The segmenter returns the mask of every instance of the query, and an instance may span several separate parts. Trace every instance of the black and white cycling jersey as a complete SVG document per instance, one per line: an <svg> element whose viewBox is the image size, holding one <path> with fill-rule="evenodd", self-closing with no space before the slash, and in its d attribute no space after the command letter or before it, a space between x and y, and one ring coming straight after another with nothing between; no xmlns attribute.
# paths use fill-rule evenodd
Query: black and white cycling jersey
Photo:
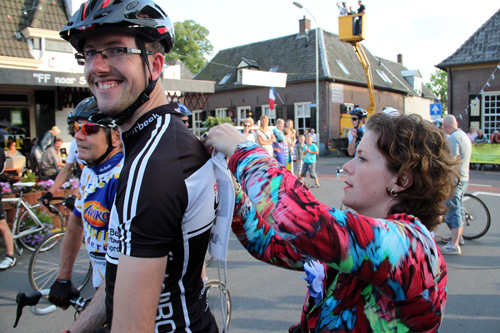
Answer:
<svg viewBox="0 0 500 333"><path fill-rule="evenodd" d="M215 220L218 203L217 183L210 157L201 143L189 130L170 107L166 105L155 109L143 115L129 131L122 133L125 155L125 162L119 179L115 205L111 214L107 257L106 294L107 321L111 323L114 289L119 253L134 257L168 257L162 293L160 297L155 327L157 332L185 331L200 332L216 332L217 328L209 309L206 305L203 283L200 276L212 226Z"/></svg>

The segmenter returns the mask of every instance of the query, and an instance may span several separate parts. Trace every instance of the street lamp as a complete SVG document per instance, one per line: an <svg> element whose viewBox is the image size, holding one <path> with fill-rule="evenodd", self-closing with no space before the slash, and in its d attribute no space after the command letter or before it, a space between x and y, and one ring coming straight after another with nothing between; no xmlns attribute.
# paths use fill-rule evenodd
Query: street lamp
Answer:
<svg viewBox="0 0 500 333"><path fill-rule="evenodd" d="M320 132L319 127L319 57L318 34L318 27L317 22L314 16L309 10L299 3L297 2L293 2L293 5L308 12L312 17L313 18L316 29L315 38L315 43L316 47L315 51L316 63L316 92L315 96L316 102L315 100L316 106L316 123L315 125L318 136Z"/></svg>

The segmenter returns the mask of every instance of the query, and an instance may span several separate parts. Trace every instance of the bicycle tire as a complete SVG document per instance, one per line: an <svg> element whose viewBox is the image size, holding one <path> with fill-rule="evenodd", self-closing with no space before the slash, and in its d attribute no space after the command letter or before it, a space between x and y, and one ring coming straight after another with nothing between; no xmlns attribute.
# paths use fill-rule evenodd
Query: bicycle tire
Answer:
<svg viewBox="0 0 500 333"><path fill-rule="evenodd" d="M472 194L466 193L464 195L463 202L465 213L465 220L462 235L464 239L470 240L479 238L485 235L489 229L491 224L491 218L489 210L484 202L480 199Z"/></svg>
<svg viewBox="0 0 500 333"><path fill-rule="evenodd" d="M57 276L61 259L61 253L65 232L58 232L48 236L38 247L32 255L29 263L29 267L28 271L30 283L34 290L37 291L50 288ZM72 276L72 282L78 290L82 290L92 277L92 268L89 257L83 242L75 261Z"/></svg>
<svg viewBox="0 0 500 333"><path fill-rule="evenodd" d="M57 211L57 214L53 214L49 215L47 212L43 212L51 222L52 227L46 230L46 233L34 233L26 235L27 236L16 238L23 247L32 252L33 252L44 239L48 234L64 230L64 216L56 206L50 205L51 208ZM27 230L34 228L33 223L31 217L27 211L24 208L17 222L15 230L15 236ZM39 212L43 206L39 204L33 204L35 205L30 205L30 209L35 212ZM59 225L59 227L54 227L54 225Z"/></svg>
<svg viewBox="0 0 500 333"><path fill-rule="evenodd" d="M227 330L229 328L231 318L232 302L230 292L224 283L217 280L210 280L205 282L207 302L221 332L225 331L224 330L224 311L227 312L226 323ZM227 302L221 302L221 291L225 296Z"/></svg>

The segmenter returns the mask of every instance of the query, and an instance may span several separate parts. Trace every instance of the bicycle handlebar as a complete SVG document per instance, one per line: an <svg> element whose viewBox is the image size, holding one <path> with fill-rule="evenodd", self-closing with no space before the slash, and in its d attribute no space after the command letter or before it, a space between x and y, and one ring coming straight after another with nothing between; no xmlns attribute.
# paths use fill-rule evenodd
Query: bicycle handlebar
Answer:
<svg viewBox="0 0 500 333"><path fill-rule="evenodd" d="M65 206L67 206L66 201L67 201L69 197L68 198L64 197L53 197L48 200L45 200L45 199L41 197L37 199L41 204L47 208L51 213L56 214L58 213L58 211L52 208L50 205L52 201L59 201Z"/></svg>
<svg viewBox="0 0 500 333"><path fill-rule="evenodd" d="M16 297L17 309L16 321L13 327L16 327L22 314L22 311L25 306L30 306L30 310L32 314L37 315L45 315L53 312L58 308L54 305L50 305L45 307L39 307L38 304L42 296L48 296L50 292L50 289L44 289L39 291L36 291L28 295L25 294L27 293L19 292ZM74 307L77 312L81 312L87 306L91 299L92 298L88 298L79 297L74 299L70 300L70 304Z"/></svg>

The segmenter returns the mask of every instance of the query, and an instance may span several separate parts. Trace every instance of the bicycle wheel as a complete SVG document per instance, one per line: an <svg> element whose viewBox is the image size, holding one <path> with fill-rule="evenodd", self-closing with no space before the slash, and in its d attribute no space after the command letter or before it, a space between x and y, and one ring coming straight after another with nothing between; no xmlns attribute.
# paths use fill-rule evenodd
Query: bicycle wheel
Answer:
<svg viewBox="0 0 500 333"><path fill-rule="evenodd" d="M64 217L60 211L55 206L49 205L58 213L54 214L49 213L39 204L30 205L30 208L36 215L40 221L44 226L43 230L33 233L29 233L26 235L17 239L22 245L24 247L30 251L34 251L47 235L54 232L61 231L64 229ZM23 210L16 225L15 234L16 236L31 229L39 228L38 224L33 219L30 215L27 210Z"/></svg>
<svg viewBox="0 0 500 333"><path fill-rule="evenodd" d="M207 302L221 332L224 330L224 318L226 318L226 325L228 329L229 327L231 316L232 303L230 293L224 283L217 280L211 280L206 282L205 282ZM223 294L225 296L225 300L226 301L222 300Z"/></svg>
<svg viewBox="0 0 500 333"><path fill-rule="evenodd" d="M29 265L29 277L31 285L35 291L50 288L57 276L61 259L62 248L65 232L58 232L48 236L39 246L32 255ZM76 258L73 269L72 278L72 283L80 290L84 288L92 276L92 268L89 257L83 241Z"/></svg>
<svg viewBox="0 0 500 333"><path fill-rule="evenodd" d="M491 222L490 213L485 203L480 199L472 194L466 193L464 196L463 201L465 212L465 220L463 230L463 238L470 240L480 238L487 232L490 227Z"/></svg>

